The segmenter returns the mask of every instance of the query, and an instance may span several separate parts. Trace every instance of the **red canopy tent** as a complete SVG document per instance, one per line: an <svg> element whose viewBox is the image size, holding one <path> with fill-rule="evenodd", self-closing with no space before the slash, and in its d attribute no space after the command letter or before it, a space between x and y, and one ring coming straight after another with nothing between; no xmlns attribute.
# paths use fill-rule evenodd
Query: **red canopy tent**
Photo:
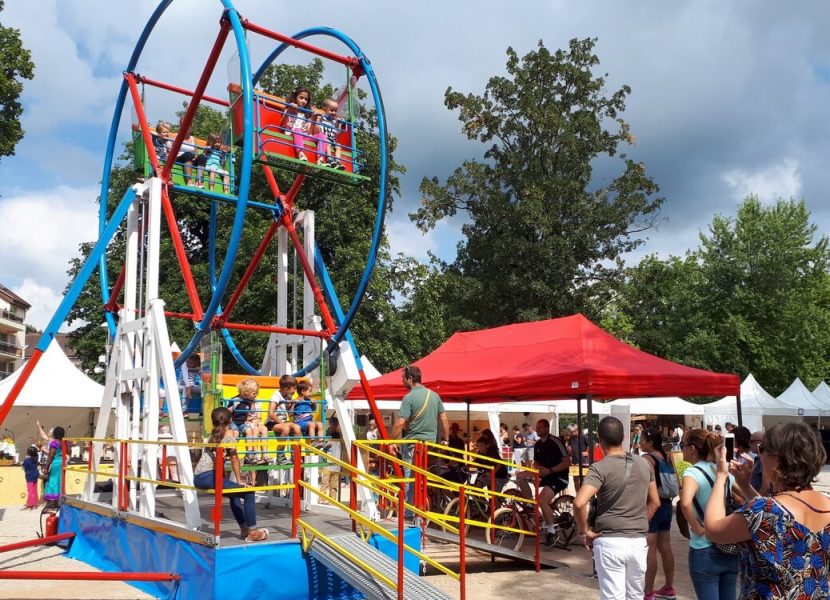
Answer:
<svg viewBox="0 0 830 600"><path fill-rule="evenodd" d="M716 373L677 364L638 350L616 339L580 314L569 317L509 325L480 331L456 333L432 353L414 363L421 368L425 385L440 395L443 400L473 403L521 400L544 400L581 397L600 399L657 396L722 396L739 394L740 382L738 375ZM407 393L401 382L401 369L369 382L377 399L400 399ZM348 395L348 399L365 398L364 391L358 387Z"/></svg>

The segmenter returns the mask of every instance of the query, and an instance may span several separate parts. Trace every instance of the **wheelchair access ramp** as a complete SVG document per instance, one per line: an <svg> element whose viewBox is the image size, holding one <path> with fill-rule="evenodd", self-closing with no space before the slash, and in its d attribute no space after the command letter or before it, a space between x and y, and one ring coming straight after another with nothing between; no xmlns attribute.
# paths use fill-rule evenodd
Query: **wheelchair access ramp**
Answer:
<svg viewBox="0 0 830 600"><path fill-rule="evenodd" d="M397 590L391 588L382 582L375 579L372 574L364 570L335 548L317 537L311 543L308 549L310 555L363 594L370 600L394 600L398 598ZM397 580L398 572L397 563L363 540L355 534L344 534L331 537L331 541L393 581ZM438 590L413 573L404 568L403 598L415 600L451 600L449 596Z"/></svg>
<svg viewBox="0 0 830 600"><path fill-rule="evenodd" d="M472 539L468 536L465 540L465 548L469 548L494 555L535 564L535 559L534 555L518 551L487 543L481 540ZM439 542L454 544L459 545L459 535L438 529L426 528L425 535L428 539ZM540 565L551 568L568 568L567 564L550 559L542 555L540 559Z"/></svg>

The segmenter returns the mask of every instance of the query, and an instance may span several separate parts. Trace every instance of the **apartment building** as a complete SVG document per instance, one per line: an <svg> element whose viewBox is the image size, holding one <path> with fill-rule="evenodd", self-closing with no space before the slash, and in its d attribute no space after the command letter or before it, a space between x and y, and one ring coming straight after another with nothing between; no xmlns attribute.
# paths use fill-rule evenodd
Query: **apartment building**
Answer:
<svg viewBox="0 0 830 600"><path fill-rule="evenodd" d="M32 306L0 283L0 379L5 378L22 365L24 357L25 337L25 324L26 312Z"/></svg>

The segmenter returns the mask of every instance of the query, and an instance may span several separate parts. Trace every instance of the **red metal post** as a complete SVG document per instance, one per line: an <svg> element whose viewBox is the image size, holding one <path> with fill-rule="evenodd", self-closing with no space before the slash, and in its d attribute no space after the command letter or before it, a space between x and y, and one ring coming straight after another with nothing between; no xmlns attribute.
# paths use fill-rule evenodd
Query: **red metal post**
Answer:
<svg viewBox="0 0 830 600"><path fill-rule="evenodd" d="M157 154L152 140L152 136L149 123L146 117L143 106L140 93L138 89L134 75L127 72L124 76L129 88L134 105L146 151L151 166L154 172L159 175L161 172Z"/></svg>
<svg viewBox="0 0 830 600"><path fill-rule="evenodd" d="M61 496L66 496L66 471L67 457L69 445L65 440L61 440Z"/></svg>
<svg viewBox="0 0 830 600"><path fill-rule="evenodd" d="M223 311L222 319L229 319L232 312L249 281L253 275L279 226L278 222L272 222L262 239L250 262L231 297L228 301Z"/></svg>
<svg viewBox="0 0 830 600"><path fill-rule="evenodd" d="M253 32L308 52L348 66L355 66L360 63L357 58L344 56L324 49L280 33L268 29L255 24L247 19L242 19L241 23L244 28Z"/></svg>
<svg viewBox="0 0 830 600"><path fill-rule="evenodd" d="M127 482L126 477L128 465L127 446L126 442L122 441L120 445L119 462L119 484L118 507L121 512L127 509Z"/></svg>
<svg viewBox="0 0 830 600"><path fill-rule="evenodd" d="M193 94L193 98L189 104L181 120L179 130L169 151L167 160L162 172L162 178L167 180L173 167L184 139L187 137L192 121L199 106L205 90L215 67L230 30L230 25L227 19L222 19L220 29Z"/></svg>
<svg viewBox="0 0 830 600"><path fill-rule="evenodd" d="M67 532L54 535L16 543L0 546L0 553L7 551L15 550L28 547L49 544L73 538L76 534L72 532Z"/></svg>
<svg viewBox="0 0 830 600"><path fill-rule="evenodd" d="M167 446L165 443L162 447L162 454L161 467L160 480L163 482L167 480Z"/></svg>
<svg viewBox="0 0 830 600"><path fill-rule="evenodd" d="M130 572L85 572L63 571L0 571L0 580L66 580L89 581L177 581L181 579L180 575L172 573Z"/></svg>
<svg viewBox="0 0 830 600"><path fill-rule="evenodd" d="M397 564L398 586L398 599L403 600L404 594L404 557L405 511L406 483L400 483L398 493L398 559Z"/></svg>
<svg viewBox="0 0 830 600"><path fill-rule="evenodd" d="M2 424L7 416L24 385L30 376L35 367L43 355L43 351L35 349L31 357L25 362L20 375L14 383L5 400L0 408L0 424Z"/></svg>
<svg viewBox="0 0 830 600"><path fill-rule="evenodd" d="M237 323L222 323L222 327L233 330L254 331L269 333L279 333L292 334L309 337L317 337L325 339L330 338L333 332L327 331L317 331L279 327L258 325L243 324Z"/></svg>
<svg viewBox="0 0 830 600"><path fill-rule="evenodd" d="M462 485L459 489L459 549L460 547L459 566L460 598L464 600L466 592L466 534L465 530L466 512L466 502L465 487Z"/></svg>
<svg viewBox="0 0 830 600"><path fill-rule="evenodd" d="M162 207L171 237L171 239L182 273L184 284L191 307L194 313L195 320L201 320L203 316L203 308L196 288L189 261L186 254L176 218L172 206L166 186L162 186Z"/></svg>
<svg viewBox="0 0 830 600"><path fill-rule="evenodd" d="M194 96L195 92L187 89L156 80L155 80L139 75L134 76L138 82L151 86L181 94L188 96ZM231 106L228 100L212 97L204 94L201 99L225 107Z"/></svg>
<svg viewBox="0 0 830 600"><path fill-rule="evenodd" d="M125 271L126 265L123 265L110 293L109 300L104 306L104 310L111 312L117 312L118 308L117 300L122 290L125 279Z"/></svg>
<svg viewBox="0 0 830 600"><path fill-rule="evenodd" d="M292 509L292 537L297 538L297 522L300 517L300 501L302 490L300 483L302 479L302 454L299 442L294 442L293 454L294 464L293 472L295 485Z"/></svg>
<svg viewBox="0 0 830 600"><path fill-rule="evenodd" d="M213 509L214 531L214 536L218 539L221 534L221 518L223 495L224 467L224 449L220 446L215 449L214 480L214 505Z"/></svg>

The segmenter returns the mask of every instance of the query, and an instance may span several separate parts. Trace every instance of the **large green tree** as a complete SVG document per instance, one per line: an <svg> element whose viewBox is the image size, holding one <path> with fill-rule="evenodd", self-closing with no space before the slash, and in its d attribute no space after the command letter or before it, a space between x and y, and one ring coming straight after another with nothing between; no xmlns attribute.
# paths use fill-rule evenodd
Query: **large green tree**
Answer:
<svg viewBox="0 0 830 600"><path fill-rule="evenodd" d="M0 25L0 157L13 155L17 144L24 134L20 121L23 109L19 99L23 89L23 79L32 79L34 73L34 65L31 60L31 52L22 46L19 30ZM4 1L0 0L0 13L4 8Z"/></svg>
<svg viewBox="0 0 830 600"><path fill-rule="evenodd" d="M811 387L826 378L830 369L830 254L827 236L818 236L804 201L779 201L767 207L754 197L749 197L740 206L735 217L715 216L707 232L700 235L701 245L684 258L672 257L664 261L651 256L632 269L617 307L629 327L631 341L648 351L689 364L719 371L740 373L743 377L752 372L773 394L781 393L797 375Z"/></svg>
<svg viewBox="0 0 830 600"><path fill-rule="evenodd" d="M483 160L467 160L442 184L435 178L422 180L423 205L411 216L420 228L428 230L441 220L459 214L465 222L456 260L444 267L452 322L470 327L503 324L582 312L595 317L622 280L623 267L621 256L641 244L636 234L650 227L661 203L656 183L646 174L645 166L621 152L634 141L622 116L630 89L627 85L609 94L605 78L594 74L599 64L592 39L573 40L568 49L551 52L540 42L537 49L520 58L512 48L507 49L507 75L491 77L482 95L464 94L449 88L445 95L446 107L458 111L464 135L485 145ZM601 160L604 167L603 182L594 177L595 167Z"/></svg>

